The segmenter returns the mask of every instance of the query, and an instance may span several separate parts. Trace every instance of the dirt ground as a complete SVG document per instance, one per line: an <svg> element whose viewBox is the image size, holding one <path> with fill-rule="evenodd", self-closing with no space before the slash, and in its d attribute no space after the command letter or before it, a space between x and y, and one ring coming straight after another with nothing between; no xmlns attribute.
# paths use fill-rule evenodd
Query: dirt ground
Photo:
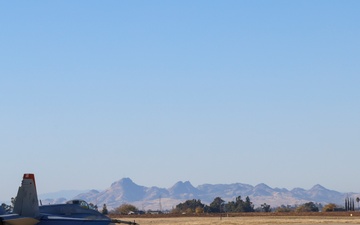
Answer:
<svg viewBox="0 0 360 225"><path fill-rule="evenodd" d="M226 225L289 225L296 225L294 224L309 225L323 224L336 225L360 224L360 218L323 218L319 217L315 218L283 218L268 217L264 218L248 217L225 217L221 219L212 217L183 217L179 218L122 218L123 220L134 221L140 225Z"/></svg>
<svg viewBox="0 0 360 225"><path fill-rule="evenodd" d="M185 216L173 217L169 216L141 217L123 217L117 219L128 221L134 221L140 225L298 225L315 225L320 224L339 225L360 224L360 214L344 213L342 214L331 214L327 215L325 214L303 215L286 215L288 216L280 215L270 215L263 216L254 214L245 216L243 215L229 216L223 215L222 217L218 216Z"/></svg>

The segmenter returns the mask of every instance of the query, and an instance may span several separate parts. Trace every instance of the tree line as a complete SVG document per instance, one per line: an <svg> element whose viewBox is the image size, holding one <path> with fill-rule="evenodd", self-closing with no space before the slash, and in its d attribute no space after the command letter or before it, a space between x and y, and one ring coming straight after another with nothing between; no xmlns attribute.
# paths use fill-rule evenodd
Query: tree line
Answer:
<svg viewBox="0 0 360 225"><path fill-rule="evenodd" d="M255 208L248 195L244 200L239 196L232 201L225 202L221 197L217 197L208 205L204 204L198 199L187 200L177 205L170 211L167 213L182 214L190 214L194 213L198 214L203 213L227 213L250 212L317 212L321 211L325 212L334 211L355 211L355 200L358 204L358 211L360 208L360 198L358 197L355 199L346 197L345 202L345 207L339 206L333 203L326 204L325 206L319 203L309 202L299 205L292 206L290 205L282 205L273 209L271 206L265 203L261 204L260 207ZM150 210L146 212L140 210L132 204L123 204L116 208L109 211L104 203L102 210L98 210L97 206L91 207L105 214L128 214L132 213L136 214L155 213L161 213L163 212ZM14 202L12 199L12 205L8 205L3 202L0 206L0 214L12 212Z"/></svg>
<svg viewBox="0 0 360 225"><path fill-rule="evenodd" d="M225 202L224 200L219 197L217 197L208 205L201 203L201 200L195 200L197 199L189 200L188 200L183 203L178 204L172 211L172 213L211 213L234 212L253 212L255 211L254 206L249 197L247 196L245 200L242 199L240 195L233 201Z"/></svg>
<svg viewBox="0 0 360 225"><path fill-rule="evenodd" d="M171 212L174 213L183 213L181 214L188 213L186 214L193 213L227 213L250 212L266 212L277 211L272 209L270 205L266 203L261 204L260 207L255 208L253 203L251 201L249 196L246 197L244 201L241 196L237 196L234 201L225 202L224 200L219 197L217 197L208 205L201 203L201 200L192 199L194 200L188 200L183 203L178 204ZM303 210L306 210L310 207L306 204ZM291 211L289 207L284 207Z"/></svg>
<svg viewBox="0 0 360 225"><path fill-rule="evenodd" d="M297 205L286 205L288 206L283 205L273 208L269 204L265 203L261 204L259 207L255 208L248 195L244 200L239 196L233 201L226 202L218 196L208 205L201 203L201 200L197 200L195 199L186 201L177 205L171 212L174 213L226 213L249 212L317 212L321 211L325 212L338 211L355 211L355 201L358 203L358 210L360 210L360 198L353 199L351 198L345 198L345 207L337 205L333 203L329 203L323 206L321 203L307 202L303 204Z"/></svg>

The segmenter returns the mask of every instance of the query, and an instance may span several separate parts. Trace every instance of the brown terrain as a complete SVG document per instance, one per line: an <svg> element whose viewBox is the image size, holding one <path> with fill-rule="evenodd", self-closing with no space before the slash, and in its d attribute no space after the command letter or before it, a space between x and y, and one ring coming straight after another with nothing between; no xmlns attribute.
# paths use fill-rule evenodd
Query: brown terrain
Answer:
<svg viewBox="0 0 360 225"><path fill-rule="evenodd" d="M245 224L254 225L286 225L299 224L303 225L324 224L340 225L351 224L360 224L360 212L319 212L315 213L247 213L225 214L182 215L165 214L161 215L143 215L137 216L115 217L118 219L128 221L134 221L141 225L163 225L167 224L172 225L215 225L219 224L236 225L247 225Z"/></svg>

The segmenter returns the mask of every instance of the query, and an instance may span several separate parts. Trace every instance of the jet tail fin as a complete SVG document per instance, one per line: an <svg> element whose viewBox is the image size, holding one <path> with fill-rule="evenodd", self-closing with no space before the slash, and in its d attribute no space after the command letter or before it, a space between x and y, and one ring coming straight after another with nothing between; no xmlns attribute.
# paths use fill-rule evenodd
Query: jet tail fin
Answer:
<svg viewBox="0 0 360 225"><path fill-rule="evenodd" d="M14 206L14 208L13 212L21 216L28 217L35 217L40 214L39 213L39 209L37 193L36 189L35 178L34 174L24 174L22 182L22 185L19 187L17 195Z"/></svg>

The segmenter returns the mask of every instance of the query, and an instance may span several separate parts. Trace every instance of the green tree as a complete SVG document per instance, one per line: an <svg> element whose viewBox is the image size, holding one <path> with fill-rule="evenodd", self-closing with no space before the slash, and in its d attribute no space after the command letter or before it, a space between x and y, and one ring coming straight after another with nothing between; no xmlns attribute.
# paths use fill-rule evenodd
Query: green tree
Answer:
<svg viewBox="0 0 360 225"><path fill-rule="evenodd" d="M243 207L243 212L254 212L255 210L254 211L254 206L250 200L249 196L247 196Z"/></svg>
<svg viewBox="0 0 360 225"><path fill-rule="evenodd" d="M187 208L185 211L186 214L192 214L194 212L191 208Z"/></svg>
<svg viewBox="0 0 360 225"><path fill-rule="evenodd" d="M348 211L355 211L355 206L354 199L349 197L348 196L345 200L345 210Z"/></svg>
<svg viewBox="0 0 360 225"><path fill-rule="evenodd" d="M244 212L244 204L245 204L243 200L242 201L241 196L237 196L239 197L236 197L234 205L235 207L233 212Z"/></svg>
<svg viewBox="0 0 360 225"><path fill-rule="evenodd" d="M313 202L310 202L306 203L296 208L296 212L318 212L319 210L319 209Z"/></svg>
<svg viewBox="0 0 360 225"><path fill-rule="evenodd" d="M137 211L139 210L134 206L130 204L123 204L113 210L113 213L116 214L126 215L130 213L128 212L134 211L132 212Z"/></svg>
<svg viewBox="0 0 360 225"><path fill-rule="evenodd" d="M108 210L106 204L104 204L102 210L102 214L107 215L108 214Z"/></svg>
<svg viewBox="0 0 360 225"><path fill-rule="evenodd" d="M204 207L202 207L198 206L197 208L196 206L195 212L196 214L200 214L204 213Z"/></svg>
<svg viewBox="0 0 360 225"><path fill-rule="evenodd" d="M336 207L337 206L333 203L328 203L330 204L326 204L323 208L322 211L327 212L335 211Z"/></svg>
<svg viewBox="0 0 360 225"><path fill-rule="evenodd" d="M195 212L197 207L204 208L205 205L202 202L201 204L201 200L198 200L194 199L192 200L188 200L183 203L178 204L175 208L180 212L187 212L185 213Z"/></svg>
<svg viewBox="0 0 360 225"><path fill-rule="evenodd" d="M2 203L0 207L0 212L4 211L2 212L4 213L11 213L13 208L13 207L4 203Z"/></svg>
<svg viewBox="0 0 360 225"><path fill-rule="evenodd" d="M209 208L209 212L213 213L217 213L221 212L221 207L222 205L225 201L220 198L221 197L217 197L213 200L214 201L210 203Z"/></svg>
<svg viewBox="0 0 360 225"><path fill-rule="evenodd" d="M266 203L262 204L261 203L261 208L263 212L271 212L271 206L266 204Z"/></svg>
<svg viewBox="0 0 360 225"><path fill-rule="evenodd" d="M249 197L250 196L247 196L245 201L244 202L241 198L241 196L237 196L239 197L236 197L235 201L228 202L225 207L227 212L254 212L254 206L251 201Z"/></svg>
<svg viewBox="0 0 360 225"><path fill-rule="evenodd" d="M290 212L294 211L294 208L289 205L285 206L286 205L281 205L281 206L276 208L275 211L276 212Z"/></svg>
<svg viewBox="0 0 360 225"><path fill-rule="evenodd" d="M225 204L225 211L228 212L235 212L236 210L236 205L234 201L230 201L232 202L227 202L229 203Z"/></svg>

